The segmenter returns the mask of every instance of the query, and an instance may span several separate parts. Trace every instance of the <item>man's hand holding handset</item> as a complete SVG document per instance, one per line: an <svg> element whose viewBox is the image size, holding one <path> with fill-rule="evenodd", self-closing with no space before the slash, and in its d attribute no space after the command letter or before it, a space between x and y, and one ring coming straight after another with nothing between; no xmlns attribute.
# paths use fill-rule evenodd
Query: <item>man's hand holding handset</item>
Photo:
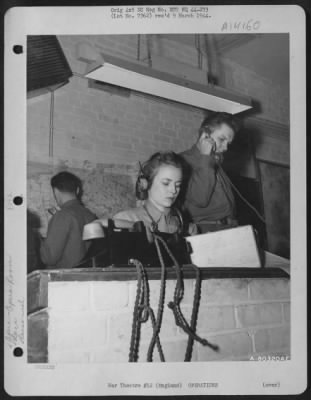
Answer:
<svg viewBox="0 0 311 400"><path fill-rule="evenodd" d="M206 132L201 136L199 140L200 146L200 150L201 154L213 156L217 164L218 164L222 163L223 159L223 154L216 151L217 149L216 141L212 138L210 134Z"/></svg>

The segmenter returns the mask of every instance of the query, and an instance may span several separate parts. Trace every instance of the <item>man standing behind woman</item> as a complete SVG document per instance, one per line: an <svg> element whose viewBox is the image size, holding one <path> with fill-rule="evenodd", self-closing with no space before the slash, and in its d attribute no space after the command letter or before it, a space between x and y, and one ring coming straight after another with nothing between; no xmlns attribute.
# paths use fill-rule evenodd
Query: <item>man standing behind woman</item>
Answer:
<svg viewBox="0 0 311 400"><path fill-rule="evenodd" d="M231 228L237 226L235 203L234 196L227 176L222 169L221 165L224 153L233 140L238 130L238 121L230 114L222 112L211 113L206 119L204 119L199 130L199 136L196 143L188 150L180 154L187 163L187 171L186 178L187 182L184 197L184 206L191 219L198 227L201 233L221 230Z"/></svg>

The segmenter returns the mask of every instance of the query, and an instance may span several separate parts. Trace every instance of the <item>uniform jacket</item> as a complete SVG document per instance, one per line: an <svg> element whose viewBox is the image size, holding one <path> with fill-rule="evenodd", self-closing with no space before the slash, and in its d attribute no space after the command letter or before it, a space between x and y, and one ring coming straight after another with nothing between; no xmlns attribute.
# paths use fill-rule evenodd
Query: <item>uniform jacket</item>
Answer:
<svg viewBox="0 0 311 400"><path fill-rule="evenodd" d="M56 212L49 222L46 239L42 241L40 252L42 261L46 266L56 268L71 268L78 264L83 258L88 250L89 244L81 239L84 225L93 221L96 217L93 213L82 205L79 201L74 199L67 202L62 206L60 211Z"/></svg>
<svg viewBox="0 0 311 400"><path fill-rule="evenodd" d="M186 187L184 195L184 205L194 223L200 224L200 222L216 221L225 217L233 217L235 212L234 196L230 187L218 167L214 157L210 155L202 155L195 144L192 148L180 154L186 162Z"/></svg>

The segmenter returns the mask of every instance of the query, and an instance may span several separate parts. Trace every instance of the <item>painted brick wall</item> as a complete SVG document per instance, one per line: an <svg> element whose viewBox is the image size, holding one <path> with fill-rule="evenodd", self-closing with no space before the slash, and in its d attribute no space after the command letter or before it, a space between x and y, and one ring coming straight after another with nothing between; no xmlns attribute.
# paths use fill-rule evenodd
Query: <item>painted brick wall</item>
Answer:
<svg viewBox="0 0 311 400"><path fill-rule="evenodd" d="M51 96L47 94L27 100L27 109L28 161L34 163L38 163L38 172L36 178L33 174L30 179L39 183L44 177L39 176L42 165L55 166L59 169L64 165L85 169L89 165L103 165L110 164L133 165L148 158L154 152L162 149L183 150L189 147L195 140L198 128L203 116L203 111L191 107L154 98L150 96L132 94L128 97L118 93L89 88L87 80L75 75L69 83L55 92L54 104L53 135L54 150L53 157L49 157L50 108ZM82 42L91 45L100 53L108 53L134 60L137 56L137 35L132 35L76 36L60 36L59 40L69 63L74 73L84 75L88 63L78 60L78 49ZM282 122L288 113L275 110L282 103L283 96L279 96L279 91L260 77L254 77L252 72L235 64L226 62L226 75L228 79L224 82L227 86L248 94L263 103L269 110L268 117L272 116ZM194 46L189 46L165 39L159 35L155 35L152 46L152 54L168 57L193 67L197 67L197 53ZM147 60L146 38L142 35L140 58ZM32 203L35 197L29 197L29 208L40 210L46 205ZM267 102L271 98L277 97L278 101ZM98 202L105 203L105 199L98 198ZM32 189L32 181L28 188L30 194ZM109 195L114 195L112 186ZM40 217L43 218L43 213L39 211ZM258 85L264 87L260 91ZM53 202L51 196L49 201Z"/></svg>
<svg viewBox="0 0 311 400"><path fill-rule="evenodd" d="M137 160L144 161L154 152L165 149L180 151L192 145L195 139L197 130L203 116L202 111L190 107L157 100L149 96L141 96L133 94L129 97L88 87L88 80L74 76L67 85L57 90L54 95L53 142L53 156L49 157L50 110L51 97L49 94L27 100L28 170L28 208L41 228L41 233L45 233L49 217L46 210L55 204L49 185L49 179L54 173L65 169L77 174L84 182L85 195L83 199L86 205L99 216L112 215L121 209L135 205L134 182L137 172ZM60 42L73 71L84 75L87 64L77 59L77 49L80 44L85 42L93 45L100 51L132 59L136 58L137 37L133 35L125 36L95 36L89 37L73 36L59 37ZM155 51L192 64L194 50L184 52L178 44L174 50L171 41L154 42ZM141 58L146 58L146 45L142 36L141 51Z"/></svg>
<svg viewBox="0 0 311 400"><path fill-rule="evenodd" d="M163 101L147 96L140 96L132 94L128 97L88 87L88 80L75 75L66 86L55 91L54 141L54 159L73 159L104 163L131 163L146 159L155 151L170 148L176 151L184 150L191 145L195 138L197 130L203 115L202 111L190 107ZM84 74L88 63L77 60L78 45L85 42L92 44L99 52L107 51L111 54L135 60L137 40L136 35L119 36L97 36L87 37L74 36L58 37L70 65L74 73ZM50 94L28 100L28 137L29 141L28 154L30 160L42 159L46 161L48 157L48 142L50 107ZM186 51L181 51L181 45L174 45L172 41L164 40L153 48L164 57L168 52L172 59L194 65L196 61L195 50L188 45ZM146 48L143 37L141 59L146 58Z"/></svg>
<svg viewBox="0 0 311 400"><path fill-rule="evenodd" d="M278 278L272 279L212 279L203 281L197 328L197 333L219 347L218 353L197 343L194 344L192 361L243 360L257 359L258 356L279 356L290 357L290 328L289 321L290 303L289 280ZM48 289L48 308L40 311L47 321L45 331L48 337L47 356L50 363L71 362L127 362L128 358L133 312L136 293L136 282L100 281L96 282L50 282ZM187 343L187 337L183 331L175 325L172 312L166 305L174 296L175 280L167 280L164 314L160 337L165 356L167 361L183 361ZM194 290L194 280L185 280L185 295L181 304L184 315L190 320ZM146 356L152 333L150 319L142 327L139 357L140 362L146 361ZM150 281L150 293L151 305L156 312L159 294L159 281ZM28 323L30 331L35 335L34 329L38 324L38 313L29 316ZM30 347L30 355L34 362L38 359L36 351ZM158 353L155 349L153 361L159 361ZM39 354L44 354L41 347ZM31 339L35 342L35 336Z"/></svg>
<svg viewBox="0 0 311 400"><path fill-rule="evenodd" d="M82 202L93 212L99 217L107 217L113 215L117 212L126 208L135 206L134 181L137 175L136 169L131 166L111 164L93 164L86 162L78 167L71 163L62 163L50 166L40 163L28 162L28 223L34 230L39 228L40 233L45 234L50 216L46 209L52 206L56 206L50 185L50 180L51 176L60 171L68 170L81 178L83 183L83 191Z"/></svg>
<svg viewBox="0 0 311 400"><path fill-rule="evenodd" d="M54 98L53 141L53 156L49 157L50 115L51 95L47 94L28 99L27 104L28 204L28 208L41 227L41 232L45 232L48 220L46 209L54 205L54 200L48 182L53 174L63 169L69 169L83 179L85 187L85 204L99 215L106 215L133 205L135 200L133 183L137 169L137 160L144 161L153 153L159 150L170 149L178 152L190 147L196 139L198 129L203 117L203 111L195 108L132 92L130 96L122 91L107 91L90 88L87 80L80 76L86 72L87 63L78 59L78 47L83 43L93 46L98 53L107 53L133 60L137 59L137 35L125 35L85 36L73 35L58 37L67 59L75 75L70 79L70 83L55 91ZM249 95L264 105L259 117L273 120L285 124L288 120L288 98L279 91L282 90L246 68L224 59L222 73L225 86ZM197 52L194 46L190 46L166 39L159 35L154 35L151 48L151 53L197 67ZM264 133L260 133L260 150L276 158L278 162L288 162L288 141L266 139ZM140 59L148 63L146 38L141 35ZM203 69L208 62L203 56Z"/></svg>

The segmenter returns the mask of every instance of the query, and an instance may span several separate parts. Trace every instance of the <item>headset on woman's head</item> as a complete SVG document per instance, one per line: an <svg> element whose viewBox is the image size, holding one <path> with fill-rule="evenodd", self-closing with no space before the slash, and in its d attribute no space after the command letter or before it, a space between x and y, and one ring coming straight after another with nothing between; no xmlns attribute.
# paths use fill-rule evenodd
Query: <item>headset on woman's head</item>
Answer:
<svg viewBox="0 0 311 400"><path fill-rule="evenodd" d="M149 182L149 181L145 174L143 170L143 167L139 161L139 167L140 169L139 174L137 179L136 184L135 190L137 199L142 200L146 200L148 196Z"/></svg>
<svg viewBox="0 0 311 400"><path fill-rule="evenodd" d="M145 175L144 170L144 165L142 165L139 161L139 174L136 183L136 197L140 200L146 200L148 197L148 190L150 186L150 179ZM177 217L179 224L178 233L182 234L184 230L184 221L182 215L180 211L177 207L172 207L172 211L175 216Z"/></svg>

